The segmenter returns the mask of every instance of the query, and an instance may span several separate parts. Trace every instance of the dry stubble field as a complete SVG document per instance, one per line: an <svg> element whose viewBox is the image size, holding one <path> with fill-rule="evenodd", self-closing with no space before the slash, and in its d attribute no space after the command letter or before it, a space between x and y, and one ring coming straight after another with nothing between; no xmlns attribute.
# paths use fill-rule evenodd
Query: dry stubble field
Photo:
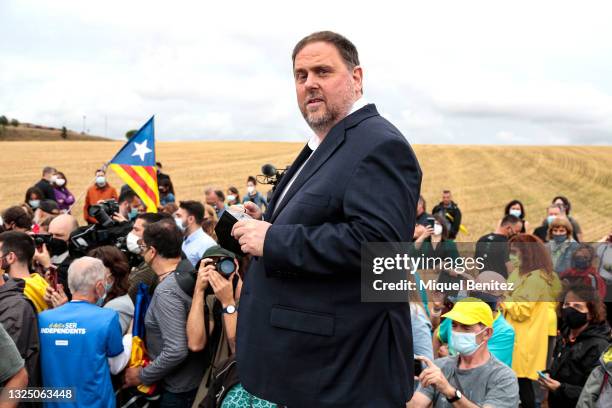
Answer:
<svg viewBox="0 0 612 408"><path fill-rule="evenodd" d="M468 233L460 235L460 241L474 240L493 229L501 216L504 204L516 197L526 205L527 219L533 228L541 222L545 215L545 208L554 195L560 194L568 196L573 205L572 213L582 226L585 240L598 240L612 230L612 147L586 147L578 146L556 147L415 145L414 148L424 173L422 190L429 210L439 201L441 189L450 188L463 213ZM290 164L303 145L296 143L235 142L164 142L157 145L157 159L163 163L165 172L172 176L178 199L203 199L203 186L214 185L225 189L230 185L236 185L244 194L246 175L259 174L262 163L273 163L279 167ZM67 175L70 190L78 197L92 180L95 169L111 158L121 146L121 142L0 142L0 208L23 202L25 190L39 179L41 168L45 165L55 166ZM116 174L109 174L110 184L120 188L121 183ZM82 203L76 207L74 213L82 223ZM394 198L381 196L381 200Z"/></svg>

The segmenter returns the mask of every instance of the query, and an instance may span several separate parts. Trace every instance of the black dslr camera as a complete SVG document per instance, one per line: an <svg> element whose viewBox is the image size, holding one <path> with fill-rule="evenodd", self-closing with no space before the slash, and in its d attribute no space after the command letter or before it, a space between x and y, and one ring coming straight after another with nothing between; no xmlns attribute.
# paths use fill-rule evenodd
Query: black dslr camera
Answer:
<svg viewBox="0 0 612 408"><path fill-rule="evenodd" d="M44 245L48 247L49 247L50 244L52 240L52 235L50 234L33 234L31 236L37 248L41 248Z"/></svg>
<svg viewBox="0 0 612 408"><path fill-rule="evenodd" d="M95 205L90 206L88 212L91 217L95 218L102 227L108 227L112 226L116 224L112 217L114 213L119 213L119 205L117 201L113 199L109 199L101 202Z"/></svg>
<svg viewBox="0 0 612 408"><path fill-rule="evenodd" d="M211 264L215 266L215 268L224 278L228 279L232 273L236 272L236 266L233 258L229 257L214 257ZM199 269L199 265L201 261L197 264L197 269Z"/></svg>

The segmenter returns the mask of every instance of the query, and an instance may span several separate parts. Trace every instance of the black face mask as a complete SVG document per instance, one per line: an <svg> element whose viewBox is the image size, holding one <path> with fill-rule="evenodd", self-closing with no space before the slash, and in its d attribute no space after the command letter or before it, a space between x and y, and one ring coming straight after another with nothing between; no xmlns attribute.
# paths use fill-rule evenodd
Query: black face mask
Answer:
<svg viewBox="0 0 612 408"><path fill-rule="evenodd" d="M562 309L562 319L565 324L571 329L576 329L586 324L587 322L587 313L580 312L572 307L567 307Z"/></svg>
<svg viewBox="0 0 612 408"><path fill-rule="evenodd" d="M52 238L47 247L47 248L49 252L50 256L57 256L62 254L67 251L68 251L68 244L64 241L56 238Z"/></svg>

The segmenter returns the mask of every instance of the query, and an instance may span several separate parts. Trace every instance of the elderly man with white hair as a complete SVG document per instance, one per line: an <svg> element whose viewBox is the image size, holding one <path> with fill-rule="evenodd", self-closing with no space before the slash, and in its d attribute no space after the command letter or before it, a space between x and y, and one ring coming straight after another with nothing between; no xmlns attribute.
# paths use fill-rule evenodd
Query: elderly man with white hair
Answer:
<svg viewBox="0 0 612 408"><path fill-rule="evenodd" d="M42 312L39 317L42 375L42 379L44 387L72 388L75 398L76 405L92 407L115 407L115 398L111 381L111 374L118 374L127 364L131 347L131 334L126 334L122 339L119 318L115 310L98 307L97 303L106 296L105 277L105 268L101 260L90 257L83 257L72 262L68 271L68 284L72 294L72 300L62 306ZM48 403L46 407L53 407L59 403Z"/></svg>

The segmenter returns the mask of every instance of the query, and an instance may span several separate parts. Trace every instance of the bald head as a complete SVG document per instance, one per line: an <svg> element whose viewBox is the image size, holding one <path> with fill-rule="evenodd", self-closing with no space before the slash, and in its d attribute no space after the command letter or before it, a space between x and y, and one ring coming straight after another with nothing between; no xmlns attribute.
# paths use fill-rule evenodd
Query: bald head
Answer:
<svg viewBox="0 0 612 408"><path fill-rule="evenodd" d="M49 233L53 235L53 237L67 242L69 239L71 233L78 228L78 223L75 218L71 215L67 214L61 214L53 219L49 225Z"/></svg>
<svg viewBox="0 0 612 408"><path fill-rule="evenodd" d="M493 283L493 284L498 283L498 284L494 286L501 287L506 283L506 279L500 274L496 272L492 271L482 271L476 278L476 283L484 283L488 284ZM504 295L504 291L500 289L501 290L489 290L486 292L498 297Z"/></svg>

